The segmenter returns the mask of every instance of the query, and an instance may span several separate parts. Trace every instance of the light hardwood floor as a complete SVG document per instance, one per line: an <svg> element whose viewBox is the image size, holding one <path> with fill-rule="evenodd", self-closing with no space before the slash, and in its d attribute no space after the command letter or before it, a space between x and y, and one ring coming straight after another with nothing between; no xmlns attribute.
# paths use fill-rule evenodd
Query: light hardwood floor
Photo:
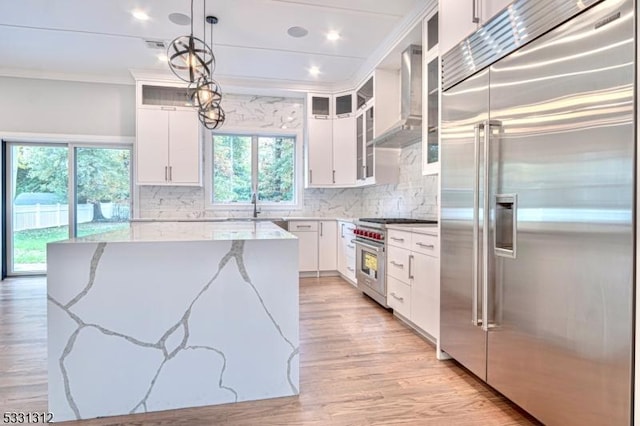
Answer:
<svg viewBox="0 0 640 426"><path fill-rule="evenodd" d="M99 419L68 423L74 425L148 425L386 425L395 424L428 425L532 425L535 421L493 390L472 376L453 361L437 361L434 347L342 279L332 278L300 279L300 378L301 395L294 397ZM46 362L46 311L44 278L4 280L0 285L0 411L41 412L47 409Z"/></svg>

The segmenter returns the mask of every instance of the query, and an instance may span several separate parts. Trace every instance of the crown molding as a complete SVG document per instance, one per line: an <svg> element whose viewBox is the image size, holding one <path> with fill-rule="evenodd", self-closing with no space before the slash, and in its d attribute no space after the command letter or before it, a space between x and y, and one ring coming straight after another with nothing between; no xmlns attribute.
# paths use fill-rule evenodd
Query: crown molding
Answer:
<svg viewBox="0 0 640 426"><path fill-rule="evenodd" d="M65 73L50 71L46 71L30 69L6 68L0 67L0 77L22 78L65 81L108 84L131 85L136 83L129 75L123 76L77 73Z"/></svg>
<svg viewBox="0 0 640 426"><path fill-rule="evenodd" d="M427 0L418 4L411 13L404 18L393 31L365 61L354 75L351 80L344 85L336 85L333 90L348 90L360 85L384 60L413 30L417 25L421 24L424 18L436 12L438 8L438 0Z"/></svg>

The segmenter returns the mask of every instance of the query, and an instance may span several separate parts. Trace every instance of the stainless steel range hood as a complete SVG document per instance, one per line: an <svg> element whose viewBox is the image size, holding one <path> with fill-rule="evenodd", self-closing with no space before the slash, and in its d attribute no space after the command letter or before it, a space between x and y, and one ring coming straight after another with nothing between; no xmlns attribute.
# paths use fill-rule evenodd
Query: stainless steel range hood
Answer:
<svg viewBox="0 0 640 426"><path fill-rule="evenodd" d="M373 140L374 146L395 148L407 146L420 141L422 137L422 47L418 45L411 45L402 53L401 68L401 109L400 120L396 123L388 130Z"/></svg>

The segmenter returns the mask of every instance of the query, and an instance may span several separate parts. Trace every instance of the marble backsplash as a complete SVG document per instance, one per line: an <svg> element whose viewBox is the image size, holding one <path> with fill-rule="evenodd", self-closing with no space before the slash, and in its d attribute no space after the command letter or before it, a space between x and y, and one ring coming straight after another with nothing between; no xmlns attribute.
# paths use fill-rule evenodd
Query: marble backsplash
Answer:
<svg viewBox="0 0 640 426"><path fill-rule="evenodd" d="M364 217L404 217L437 219L437 176L423 176L421 172L421 157L420 144L416 144L402 150L400 156L400 171L398 184L380 185L363 188L331 189L305 189L302 210L275 210L270 212L264 211L262 216L295 217L343 217L347 218ZM205 188L193 187L144 186L139 188L140 218L149 219L194 219L198 218L247 216L247 211L235 210L206 210L205 205Z"/></svg>
<svg viewBox="0 0 640 426"><path fill-rule="evenodd" d="M438 180L436 175L422 176L421 159L421 144L417 143L403 149L400 154L400 170L398 183L394 184L372 186L363 189L362 198L362 208L363 216L378 217L404 217L428 219L437 219L437 208Z"/></svg>
<svg viewBox="0 0 640 426"><path fill-rule="evenodd" d="M303 205L301 209L264 211L262 216L295 217L406 217L435 219L437 215L437 176L423 176L421 172L421 144L417 143L401 150L399 163L400 171L398 184L380 185L364 188L330 189L305 189L303 195ZM301 129L304 121L304 107L302 99L294 98L238 95L230 94L224 97L224 107L227 114L226 126L235 130L240 129L254 130ZM140 186L138 193L138 218L147 219L190 219L216 217L232 217L247 216L247 210L208 210L205 206L205 187Z"/></svg>

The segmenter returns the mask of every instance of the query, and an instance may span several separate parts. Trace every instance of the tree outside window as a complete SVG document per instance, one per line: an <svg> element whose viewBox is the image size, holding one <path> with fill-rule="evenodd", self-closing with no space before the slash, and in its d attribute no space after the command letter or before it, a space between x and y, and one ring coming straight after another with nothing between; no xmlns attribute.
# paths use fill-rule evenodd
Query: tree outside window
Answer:
<svg viewBox="0 0 640 426"><path fill-rule="evenodd" d="M213 136L213 189L212 200L214 204L250 203L252 195L256 187L258 200L263 203L274 203L293 204L295 200L295 138L290 136L230 135L218 135Z"/></svg>

